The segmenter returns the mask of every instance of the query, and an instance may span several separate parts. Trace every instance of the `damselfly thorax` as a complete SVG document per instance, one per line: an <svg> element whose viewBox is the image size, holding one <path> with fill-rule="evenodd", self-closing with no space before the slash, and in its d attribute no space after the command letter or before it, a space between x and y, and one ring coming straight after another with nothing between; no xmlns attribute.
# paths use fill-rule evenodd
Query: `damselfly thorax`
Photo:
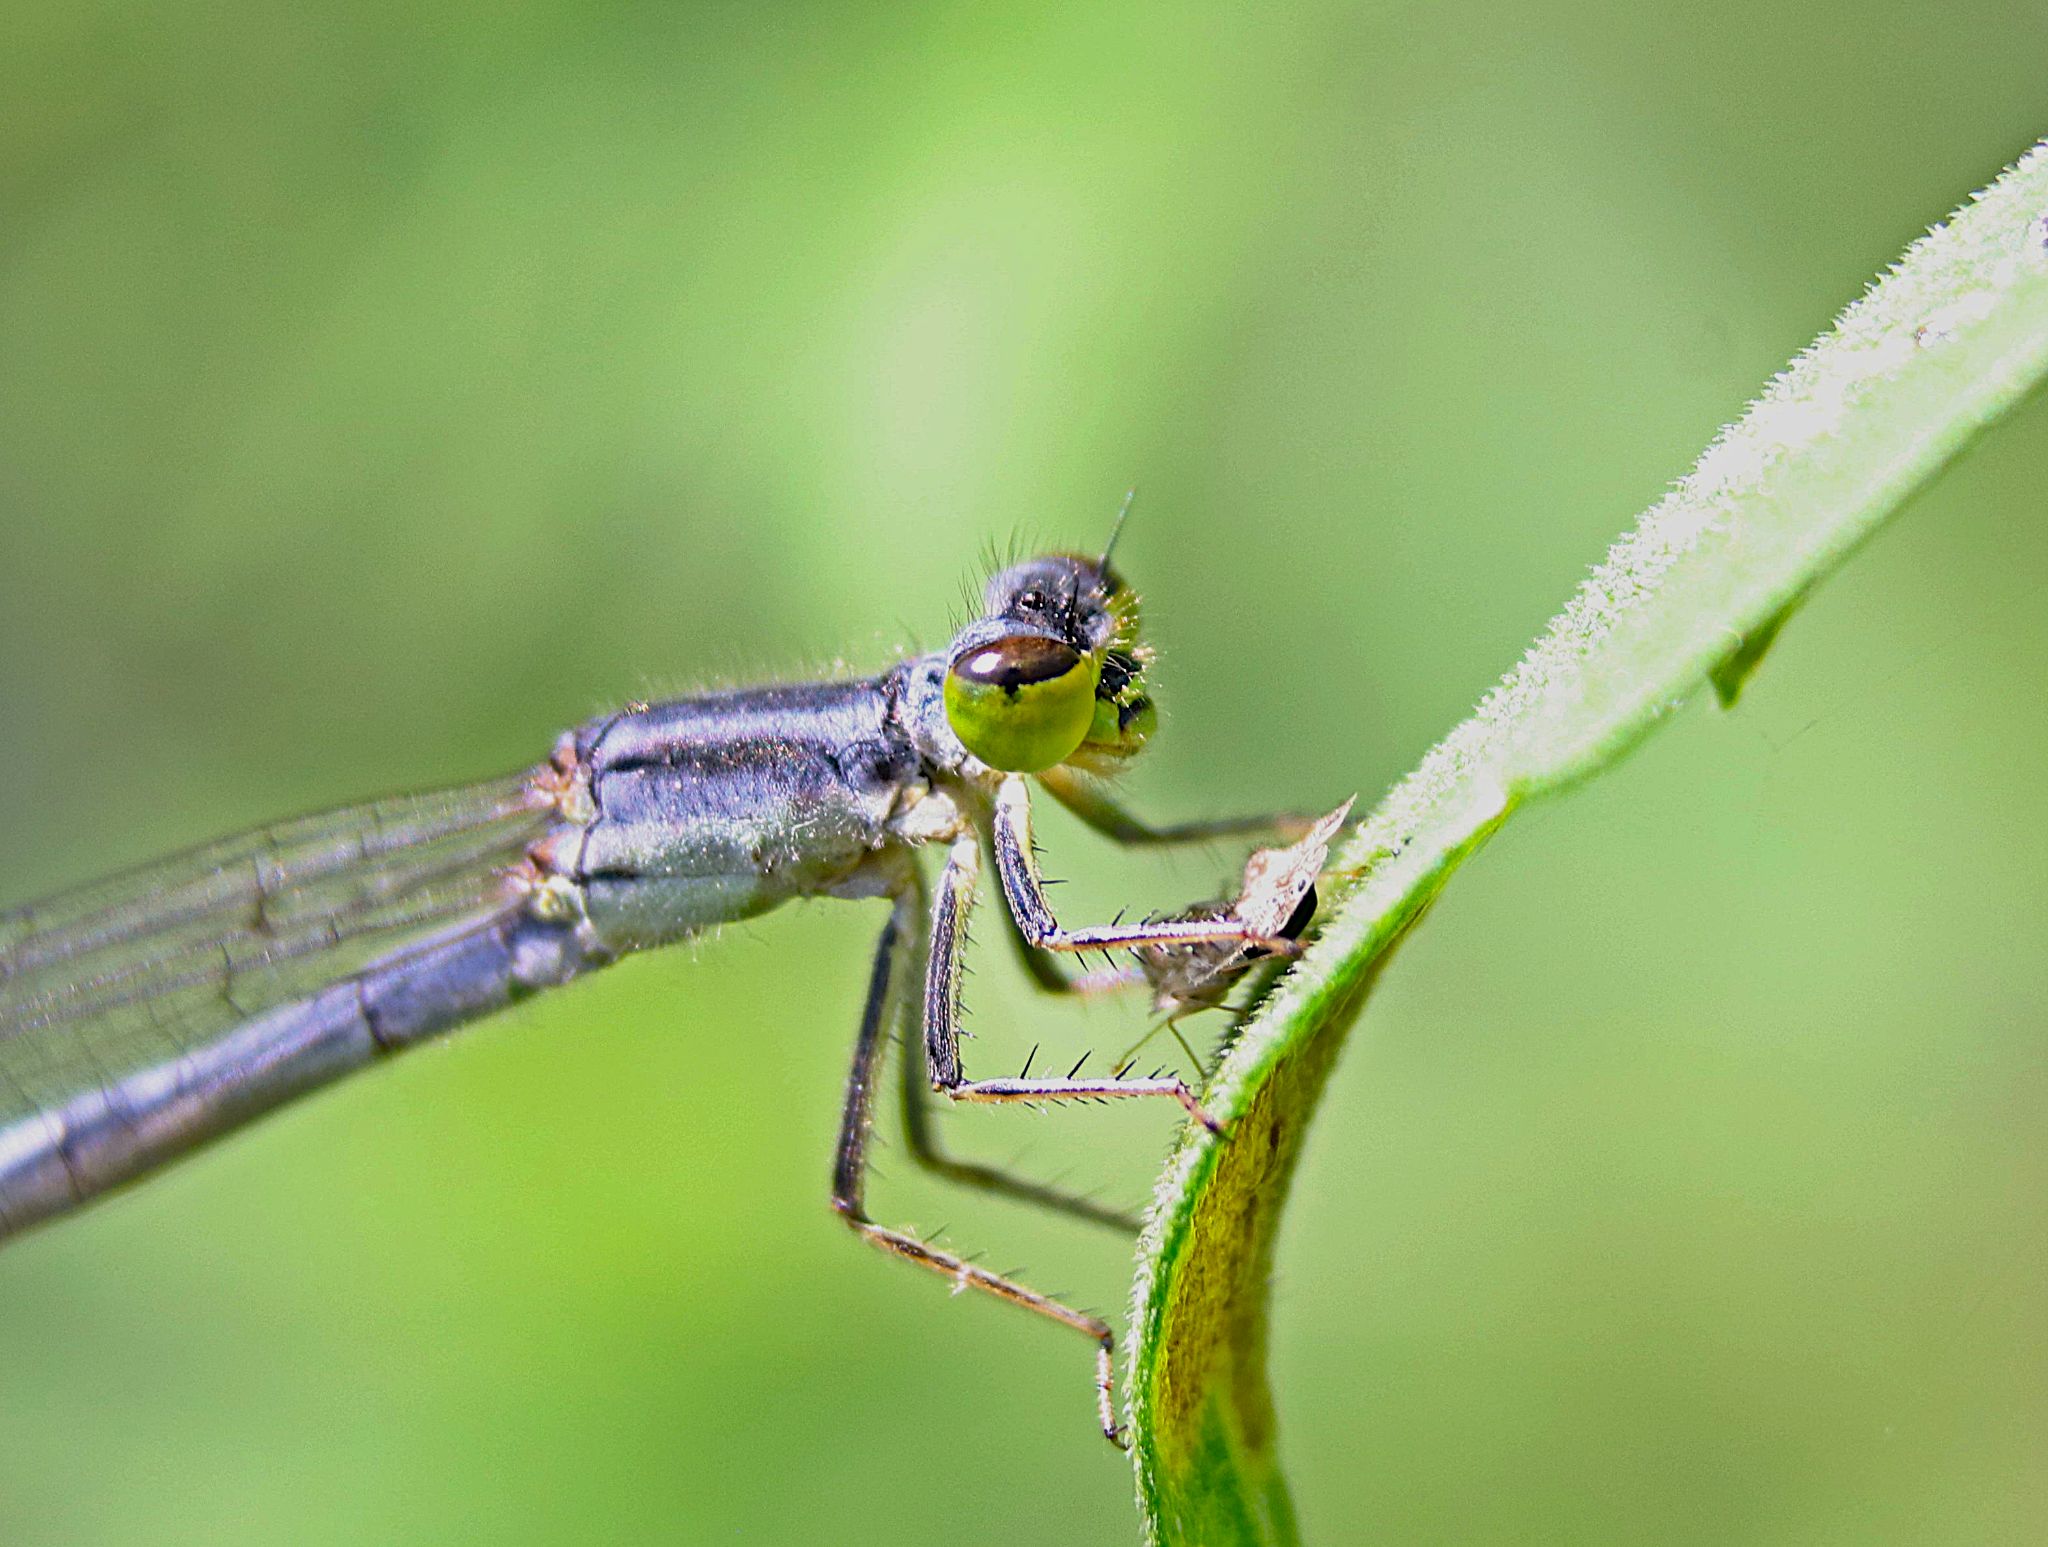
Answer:
<svg viewBox="0 0 2048 1547"><path fill-rule="evenodd" d="M0 916L0 1236L67 1212L338 1076L618 959L810 896L890 901L861 1016L837 1149L831 1202L856 1231L883 1249L1071 1326L1096 1342L1099 1421L1114 1439L1107 1324L867 1216L862 1187L874 1089L896 1026L923 1056L903 1063L911 1153L949 1175L1119 1224L1100 1206L937 1153L918 1104L934 1093L971 1103L1164 1096L1207 1122L1194 1093L1177 1077L969 1079L961 1063L957 1007L965 920L986 858L994 864L1011 931L1039 985L1064 992L1077 987L1046 954L1143 948L1153 953L1226 946L1285 955L1299 929L1263 933L1233 910L1128 925L1064 928L1048 906L1030 838L1033 783L1119 844L1173 842L1271 827L1269 818L1149 828L1114 805L1100 782L1138 753L1155 723L1135 599L1104 560L1057 554L1008 568L989 583L983 612L943 652L910 658L872 679L765 687L632 707L565 734L538 768L465 788L386 800L253 831ZM919 860L928 848L945 856L934 887Z"/></svg>

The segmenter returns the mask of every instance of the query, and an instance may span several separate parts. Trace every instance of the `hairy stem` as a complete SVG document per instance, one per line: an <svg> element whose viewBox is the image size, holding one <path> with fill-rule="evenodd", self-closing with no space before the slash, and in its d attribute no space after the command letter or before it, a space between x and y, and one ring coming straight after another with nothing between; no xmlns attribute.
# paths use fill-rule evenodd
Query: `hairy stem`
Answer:
<svg viewBox="0 0 2048 1547"><path fill-rule="evenodd" d="M1335 899L1312 951L1272 991L1226 1056L1203 1102L1231 1130L1224 1140L1191 1125L1162 1178L1140 1251L1127 1393L1141 1507L1150 1541L1181 1547L1292 1543L1299 1538L1278 1460L1265 1365L1266 1283L1289 1180L1324 1081L1380 967L1460 864L1525 801L1557 792L1615 762L1708 683L1730 706L1786 621L1820 581L2048 372L2048 144L2042 144L1919 242L1717 437L1682 484L1641 517L1510 673L1357 828L1337 857Z"/></svg>

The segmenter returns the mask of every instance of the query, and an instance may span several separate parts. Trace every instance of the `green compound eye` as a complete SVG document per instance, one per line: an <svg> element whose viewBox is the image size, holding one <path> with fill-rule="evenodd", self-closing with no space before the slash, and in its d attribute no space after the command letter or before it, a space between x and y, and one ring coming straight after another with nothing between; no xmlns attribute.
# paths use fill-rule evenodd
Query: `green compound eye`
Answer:
<svg viewBox="0 0 2048 1547"><path fill-rule="evenodd" d="M971 647L953 662L944 682L944 703L949 724L967 750L990 767L1007 772L1038 772L1063 762L1079 748L1094 722L1100 664L1060 641L1034 635L1013 635Z"/></svg>

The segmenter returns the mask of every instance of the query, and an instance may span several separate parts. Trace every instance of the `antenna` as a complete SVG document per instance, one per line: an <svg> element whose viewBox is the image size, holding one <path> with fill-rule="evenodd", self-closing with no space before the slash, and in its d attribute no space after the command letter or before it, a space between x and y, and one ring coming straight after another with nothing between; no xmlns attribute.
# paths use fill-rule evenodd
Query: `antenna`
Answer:
<svg viewBox="0 0 2048 1547"><path fill-rule="evenodd" d="M1126 519L1134 502L1137 491L1134 485L1129 489L1113 522L1112 529L1099 561L1099 568L1107 572L1111 556L1123 530Z"/></svg>

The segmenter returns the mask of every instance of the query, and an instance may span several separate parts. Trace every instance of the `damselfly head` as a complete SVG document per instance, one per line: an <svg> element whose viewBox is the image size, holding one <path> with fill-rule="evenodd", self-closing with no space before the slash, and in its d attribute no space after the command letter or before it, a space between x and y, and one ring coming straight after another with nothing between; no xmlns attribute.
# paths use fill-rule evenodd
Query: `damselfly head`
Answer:
<svg viewBox="0 0 2048 1547"><path fill-rule="evenodd" d="M968 750L989 766L1007 771L1038 772L1069 761L1096 768L1135 754L1154 725L1154 709L1141 684L1146 654L1139 642L1137 598L1103 559L1055 553L1010 566L989 580L982 615L957 634L949 651L944 700L949 724Z"/></svg>

